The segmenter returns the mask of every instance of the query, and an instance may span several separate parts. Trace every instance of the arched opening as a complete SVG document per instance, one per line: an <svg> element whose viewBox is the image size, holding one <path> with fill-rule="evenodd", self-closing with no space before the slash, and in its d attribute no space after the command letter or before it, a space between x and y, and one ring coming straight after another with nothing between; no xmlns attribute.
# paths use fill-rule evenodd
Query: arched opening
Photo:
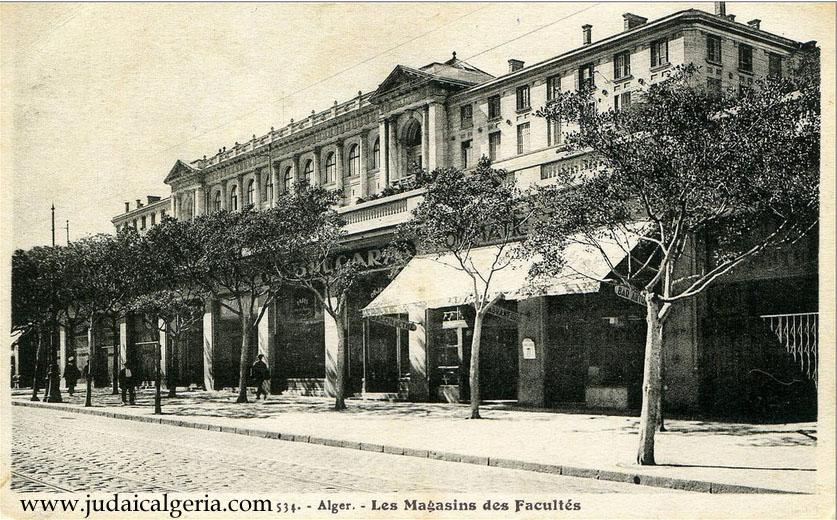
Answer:
<svg viewBox="0 0 837 520"><path fill-rule="evenodd" d="M213 210L216 212L220 211L222 207L222 195L220 191L216 191L214 196L213 205Z"/></svg>
<svg viewBox="0 0 837 520"><path fill-rule="evenodd" d="M238 186L234 185L231 190L230 199L230 211L238 211Z"/></svg>
<svg viewBox="0 0 837 520"><path fill-rule="evenodd" d="M328 184L334 182L336 178L336 159L334 153L329 153L326 159L324 184Z"/></svg>
<svg viewBox="0 0 837 520"><path fill-rule="evenodd" d="M351 146L349 154L349 164L348 173L350 177L354 177L360 175L360 159L359 146L355 144Z"/></svg>
<svg viewBox="0 0 837 520"><path fill-rule="evenodd" d="M247 193L247 205L251 205L255 204L255 180L250 180L248 184Z"/></svg>
<svg viewBox="0 0 837 520"><path fill-rule="evenodd" d="M262 201L271 201L273 198L273 184L270 174L265 181L264 191L261 196Z"/></svg>
<svg viewBox="0 0 837 520"><path fill-rule="evenodd" d="M310 185L312 176L313 176L314 166L313 160L308 160L305 165L303 172L302 179L301 179L303 183Z"/></svg>
<svg viewBox="0 0 837 520"><path fill-rule="evenodd" d="M372 158L372 162L371 169L375 170L380 168L381 155L380 138L377 138L374 143L373 147Z"/></svg>
<svg viewBox="0 0 837 520"><path fill-rule="evenodd" d="M405 166L404 174L409 174L413 169L422 167L422 129L421 125L417 120L413 119L407 125L404 129L402 141L404 150Z"/></svg>
<svg viewBox="0 0 837 520"><path fill-rule="evenodd" d="M292 169L289 165L284 171L283 180L283 193L288 194L290 190L293 177L292 174Z"/></svg>

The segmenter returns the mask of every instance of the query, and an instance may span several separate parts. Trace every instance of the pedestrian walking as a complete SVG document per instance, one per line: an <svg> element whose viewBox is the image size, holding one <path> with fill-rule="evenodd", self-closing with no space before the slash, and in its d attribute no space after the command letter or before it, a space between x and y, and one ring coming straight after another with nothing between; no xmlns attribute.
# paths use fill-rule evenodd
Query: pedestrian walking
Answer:
<svg viewBox="0 0 837 520"><path fill-rule="evenodd" d="M264 395L265 401L269 395L270 381L270 372L263 354L259 354L257 359L251 367L250 372L250 378L256 386L256 400L259 400L260 395Z"/></svg>
<svg viewBox="0 0 837 520"><path fill-rule="evenodd" d="M71 356L67 360L64 370L64 377L68 389L68 393L70 396L74 395L76 384L81 375L81 373L76 365L75 357Z"/></svg>
<svg viewBox="0 0 837 520"><path fill-rule="evenodd" d="M126 361L119 373L119 382L121 389L121 399L123 405L128 404L135 405L135 375ZM126 392L128 396L128 402L126 403Z"/></svg>

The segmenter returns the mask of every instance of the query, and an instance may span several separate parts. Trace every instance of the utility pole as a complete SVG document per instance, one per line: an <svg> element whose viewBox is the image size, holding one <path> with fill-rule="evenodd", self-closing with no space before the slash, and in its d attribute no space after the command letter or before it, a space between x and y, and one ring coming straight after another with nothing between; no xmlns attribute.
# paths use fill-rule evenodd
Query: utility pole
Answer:
<svg viewBox="0 0 837 520"><path fill-rule="evenodd" d="M65 225L66 233L66 243L68 246L70 242L69 235L69 220L66 220L66 227Z"/></svg>
<svg viewBox="0 0 837 520"><path fill-rule="evenodd" d="M55 297L55 284L54 273L50 273L50 289L51 293L50 308L50 325L49 330L50 336L49 349L49 372L47 394L45 401L53 403L59 403L63 402L60 390L60 369L58 364L57 339L58 334L57 327ZM55 248L55 209L54 204L51 207L51 219L52 247Z"/></svg>

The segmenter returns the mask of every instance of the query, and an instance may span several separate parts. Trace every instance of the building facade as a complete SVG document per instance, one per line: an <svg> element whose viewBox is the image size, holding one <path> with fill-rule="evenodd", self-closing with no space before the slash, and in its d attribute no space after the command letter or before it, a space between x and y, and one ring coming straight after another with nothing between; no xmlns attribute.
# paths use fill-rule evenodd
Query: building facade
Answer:
<svg viewBox="0 0 837 520"><path fill-rule="evenodd" d="M636 88L665 79L678 64L696 63L709 88L743 90L761 76L787 74L793 56L805 45L761 30L759 20L739 23L718 3L714 14L691 9L651 21L634 14L624 14L624 32L593 42L593 26L581 27L578 48L534 65L510 58L508 72L496 77L453 57L417 68L398 65L373 92L365 93L277 129L196 160L177 160L165 178L172 195L130 208L113 219L115 227L150 228L166 213L180 220L221 210L266 209L300 180L344 191L340 212L347 222L345 252L368 269L363 281L353 290L346 318L349 328L349 394L427 401L468 399L467 374L472 317L469 306L458 304L456 295L426 295L426 300L377 311L366 309L391 283L380 251L421 200L421 189L409 189L413 168L472 168L482 155L513 174L521 187L551 182L560 170L589 168L588 158L563 148L563 128L534 114L557 93L591 84L601 91L599 109L627 107ZM670 326L665 360L666 400L669 407L692 411L744 413L756 406L815 409L816 392L811 381L795 372L794 361L786 351L787 336L775 335L763 316L812 316L817 310L816 240L809 239L781 258L772 258L738 271L706 295L680 307ZM485 324L482 369L484 399L511 400L529 406L634 409L639 406L645 326L643 308L613 292L613 287L587 285L541 295L506 298ZM328 395L333 391L337 335L331 320L305 291L291 289L267 310L258 330L257 352L265 354L272 369L274 390L293 394ZM218 389L237 385L240 336L235 318L216 302L207 302L202 330L180 346L175 371L179 384ZM125 357L134 356L144 334L128 321L121 326L119 342ZM774 387L760 373L800 380L790 393ZM790 286L805 294L797 299L772 298ZM692 268L707 260L702 246L696 242Z"/></svg>

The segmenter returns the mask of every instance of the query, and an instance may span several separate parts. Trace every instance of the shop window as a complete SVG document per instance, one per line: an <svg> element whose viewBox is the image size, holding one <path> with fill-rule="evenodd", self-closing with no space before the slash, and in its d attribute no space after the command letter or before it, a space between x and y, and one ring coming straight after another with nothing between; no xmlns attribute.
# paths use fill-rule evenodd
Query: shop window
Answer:
<svg viewBox="0 0 837 520"><path fill-rule="evenodd" d="M500 95L495 95L488 98L488 119L491 120L499 119L501 116L501 99Z"/></svg>

